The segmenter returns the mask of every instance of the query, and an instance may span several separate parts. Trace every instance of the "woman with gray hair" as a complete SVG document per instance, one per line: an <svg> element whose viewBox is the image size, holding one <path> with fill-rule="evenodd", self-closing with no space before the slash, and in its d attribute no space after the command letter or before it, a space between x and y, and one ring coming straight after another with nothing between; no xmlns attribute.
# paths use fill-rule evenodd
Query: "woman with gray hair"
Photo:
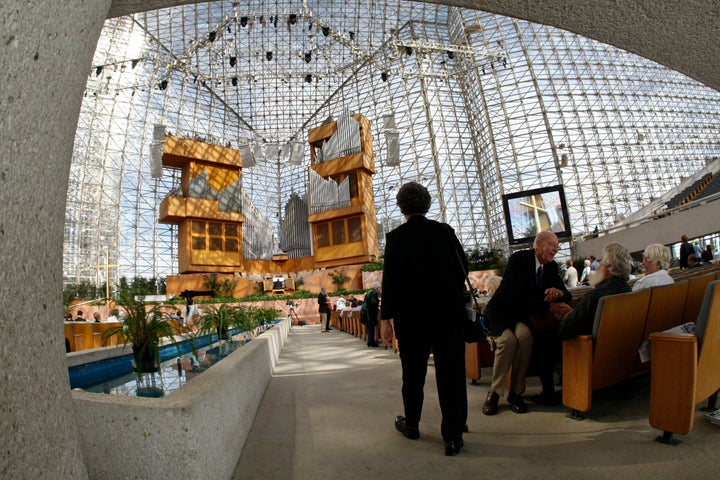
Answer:
<svg viewBox="0 0 720 480"><path fill-rule="evenodd" d="M570 307L567 307L568 313L561 319L558 334L561 340L569 339L577 335L591 334L596 311L599 300L604 296L630 292L631 290L627 282L632 267L632 259L626 247L614 241L604 247L597 271L590 279L594 288L585 294L581 299L576 308L570 311Z"/></svg>
<svg viewBox="0 0 720 480"><path fill-rule="evenodd" d="M670 250L665 246L659 243L655 243L647 246L644 251L642 264L645 269L645 275L637 280L633 286L633 291L659 286L673 284L674 280L666 270L670 263Z"/></svg>

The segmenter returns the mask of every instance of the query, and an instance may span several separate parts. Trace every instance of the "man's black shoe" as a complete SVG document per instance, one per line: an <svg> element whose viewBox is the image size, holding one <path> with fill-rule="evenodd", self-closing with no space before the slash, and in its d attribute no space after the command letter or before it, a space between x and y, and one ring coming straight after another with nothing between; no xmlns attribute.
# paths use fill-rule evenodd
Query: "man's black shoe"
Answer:
<svg viewBox="0 0 720 480"><path fill-rule="evenodd" d="M535 403L548 406L554 406L560 404L560 398L558 394L554 392L547 392L544 390L539 394L535 395L530 399Z"/></svg>
<svg viewBox="0 0 720 480"><path fill-rule="evenodd" d="M497 393L490 391L484 404L482 408L482 413L485 415L494 415L498 412L498 408L499 396Z"/></svg>
<svg viewBox="0 0 720 480"><path fill-rule="evenodd" d="M420 436L418 427L412 427L407 425L405 416L397 416L395 420L395 426L396 430L403 434L406 438L411 439L419 439Z"/></svg>
<svg viewBox="0 0 720 480"><path fill-rule="evenodd" d="M521 395L517 394L511 391L508 394L507 400L510 405L513 412L518 413L527 413L527 407Z"/></svg>
<svg viewBox="0 0 720 480"><path fill-rule="evenodd" d="M461 450L464 445L463 439L461 438L458 440L444 441L445 449L445 456L454 456L460 453Z"/></svg>

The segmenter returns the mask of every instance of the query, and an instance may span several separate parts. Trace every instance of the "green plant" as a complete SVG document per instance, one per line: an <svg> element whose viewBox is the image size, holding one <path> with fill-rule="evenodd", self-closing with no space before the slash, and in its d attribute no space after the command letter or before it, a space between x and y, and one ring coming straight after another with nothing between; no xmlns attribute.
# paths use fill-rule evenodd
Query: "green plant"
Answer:
<svg viewBox="0 0 720 480"><path fill-rule="evenodd" d="M304 285L304 278L300 277L297 277L295 280L295 290L300 289L301 286Z"/></svg>
<svg viewBox="0 0 720 480"><path fill-rule="evenodd" d="M121 307L125 312L125 317L120 325L111 327L104 331L102 335L103 343L114 335L118 335L125 348L129 342L132 346L138 373L145 371L155 371L159 362L159 346L161 341L165 336L174 342L174 333L172 325L165 321L158 305L154 304L149 311L144 303L130 298L123 298Z"/></svg>
<svg viewBox="0 0 720 480"><path fill-rule="evenodd" d="M336 291L339 291L343 289L344 285L351 278L345 274L344 268L338 271L334 271L327 274L332 278L332 282L336 285Z"/></svg>
<svg viewBox="0 0 720 480"><path fill-rule="evenodd" d="M483 249L481 252L477 247L468 254L468 259L471 271L482 270L503 269L505 265L505 261L502 250L493 248L494 249Z"/></svg>
<svg viewBox="0 0 720 480"><path fill-rule="evenodd" d="M361 272L366 272L379 271L384 269L384 263L380 262L374 262L363 265L361 268Z"/></svg>

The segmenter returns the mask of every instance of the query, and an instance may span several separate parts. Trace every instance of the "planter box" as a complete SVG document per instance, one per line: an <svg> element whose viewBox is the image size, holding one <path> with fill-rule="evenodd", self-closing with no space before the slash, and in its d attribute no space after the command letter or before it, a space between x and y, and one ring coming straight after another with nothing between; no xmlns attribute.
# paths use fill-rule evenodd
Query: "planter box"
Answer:
<svg viewBox="0 0 720 480"><path fill-rule="evenodd" d="M83 454L90 478L105 479L149 478L231 478L290 327L290 322L286 319L238 350L179 389L162 398L128 397L90 393L80 390L72 390L75 421L78 426Z"/></svg>

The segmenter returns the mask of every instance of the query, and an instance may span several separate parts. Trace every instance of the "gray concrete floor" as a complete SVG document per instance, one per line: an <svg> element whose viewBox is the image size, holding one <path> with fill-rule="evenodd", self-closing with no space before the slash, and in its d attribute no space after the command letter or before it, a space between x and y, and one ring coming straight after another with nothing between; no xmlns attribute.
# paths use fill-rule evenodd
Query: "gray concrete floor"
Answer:
<svg viewBox="0 0 720 480"><path fill-rule="evenodd" d="M490 418L479 411L487 394L490 369L484 369L478 386L468 384L469 416L464 450L457 457L445 457L440 432L440 415L432 365L428 371L420 440L408 440L393 429L394 416L402 414L400 361L397 354L382 348L367 348L364 342L337 329L322 334L317 324L292 328L232 479L416 479L488 477L506 479L704 479L717 478L720 471L720 426L711 425L698 408L695 428L689 435L676 437L683 442L674 447L652 441L660 433L649 426L647 414L649 407L649 375L633 380L628 395L615 388L595 393L592 409L583 422L570 419L564 406L548 407L528 403L529 413L514 414L502 399L500 413ZM537 379L529 378L527 395L540 392Z"/></svg>

